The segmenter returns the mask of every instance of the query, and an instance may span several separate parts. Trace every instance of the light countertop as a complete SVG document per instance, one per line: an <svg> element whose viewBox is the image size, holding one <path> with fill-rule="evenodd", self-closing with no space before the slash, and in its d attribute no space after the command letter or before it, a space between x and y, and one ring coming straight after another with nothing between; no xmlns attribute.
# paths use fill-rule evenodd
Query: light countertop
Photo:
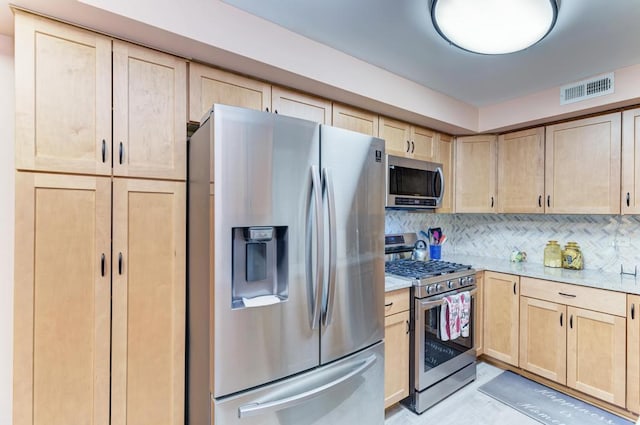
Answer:
<svg viewBox="0 0 640 425"><path fill-rule="evenodd" d="M471 265L477 271L486 270L572 284L634 294L640 294L640 276L637 277L589 269L581 270L570 270L559 268L552 268L546 267L541 264L522 262L524 263L513 263L508 260L489 257L462 255L452 255L442 259L447 261ZM413 281L392 276L385 276L385 292L410 287Z"/></svg>

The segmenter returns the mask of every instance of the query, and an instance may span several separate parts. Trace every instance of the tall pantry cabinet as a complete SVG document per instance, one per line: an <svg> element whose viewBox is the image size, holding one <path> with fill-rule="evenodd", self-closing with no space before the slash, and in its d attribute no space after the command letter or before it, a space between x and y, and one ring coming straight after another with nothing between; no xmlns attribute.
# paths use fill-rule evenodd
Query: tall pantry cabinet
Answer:
<svg viewBox="0 0 640 425"><path fill-rule="evenodd" d="M14 425L90 423L97 425L154 423L183 424L184 416L185 281L186 64L183 60L16 10L15 15L16 117L16 207L14 377Z"/></svg>

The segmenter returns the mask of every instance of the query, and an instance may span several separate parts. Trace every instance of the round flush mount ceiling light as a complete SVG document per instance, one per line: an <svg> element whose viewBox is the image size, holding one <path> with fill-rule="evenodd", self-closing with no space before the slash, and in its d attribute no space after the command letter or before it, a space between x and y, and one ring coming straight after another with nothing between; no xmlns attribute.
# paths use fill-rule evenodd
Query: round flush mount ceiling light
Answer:
<svg viewBox="0 0 640 425"><path fill-rule="evenodd" d="M551 30L556 22L558 7L556 0L432 0L431 13L433 24L440 35L448 41L462 49L481 54L504 54L516 52L527 48L543 39Z"/></svg>

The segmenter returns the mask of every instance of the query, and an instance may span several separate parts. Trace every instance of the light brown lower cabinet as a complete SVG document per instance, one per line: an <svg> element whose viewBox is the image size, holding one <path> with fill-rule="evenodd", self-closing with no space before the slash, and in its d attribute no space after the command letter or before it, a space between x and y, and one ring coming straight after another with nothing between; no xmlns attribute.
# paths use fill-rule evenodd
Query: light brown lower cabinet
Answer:
<svg viewBox="0 0 640 425"><path fill-rule="evenodd" d="M409 288L388 293L385 298L385 409L409 395L409 340L410 336L409 329Z"/></svg>
<svg viewBox="0 0 640 425"><path fill-rule="evenodd" d="M519 310L519 276L508 274L486 271L484 275L483 290L483 316L484 320L483 327L483 350L484 354L514 366L518 366L518 332Z"/></svg>
<svg viewBox="0 0 640 425"><path fill-rule="evenodd" d="M154 423L181 425L184 419L185 285L185 183L134 179L113 179L105 177L16 172L16 216L14 354L14 425L123 424L132 425ZM113 260L111 253L111 234L113 228Z"/></svg>
<svg viewBox="0 0 640 425"><path fill-rule="evenodd" d="M626 294L523 277L521 281L520 338L520 367L533 373L607 402L624 408L626 404L626 348L627 326L625 315L626 307Z"/></svg>
<svg viewBox="0 0 640 425"><path fill-rule="evenodd" d="M483 346L483 330L484 326L483 313L484 315L483 309L484 299L483 288L484 272L476 272L476 287L477 285L476 301L474 307L474 315L473 319L474 327L473 333L474 339L474 343L476 350L476 356L482 355L484 351Z"/></svg>
<svg viewBox="0 0 640 425"><path fill-rule="evenodd" d="M627 295L627 395L627 409L637 414L640 413L640 319L637 314L640 314L640 295Z"/></svg>

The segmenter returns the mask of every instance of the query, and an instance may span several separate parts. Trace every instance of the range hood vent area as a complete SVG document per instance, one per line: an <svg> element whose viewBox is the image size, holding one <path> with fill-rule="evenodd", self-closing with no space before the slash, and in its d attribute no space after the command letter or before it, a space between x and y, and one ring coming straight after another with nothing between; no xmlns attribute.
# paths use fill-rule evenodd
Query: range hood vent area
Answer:
<svg viewBox="0 0 640 425"><path fill-rule="evenodd" d="M603 95L614 93L614 72L589 79L565 85L560 88L560 104L563 105L580 101Z"/></svg>

